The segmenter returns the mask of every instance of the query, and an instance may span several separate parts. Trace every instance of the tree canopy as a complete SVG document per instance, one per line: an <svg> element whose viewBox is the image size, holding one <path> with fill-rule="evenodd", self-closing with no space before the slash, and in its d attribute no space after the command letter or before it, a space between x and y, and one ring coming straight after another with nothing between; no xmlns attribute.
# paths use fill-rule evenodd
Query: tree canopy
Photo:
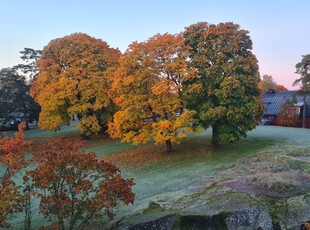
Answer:
<svg viewBox="0 0 310 230"><path fill-rule="evenodd" d="M113 208L122 203L128 205L129 203L133 204L135 195L132 191L132 187L134 184L133 179L124 179L121 174L120 169L112 163L99 160L94 152L86 153L80 150L83 146L83 142L72 139L59 138L50 142L42 147L39 153L34 156L33 160L36 165L35 169L26 172L30 177L34 187L38 189L38 195L40 199L40 213L46 217L56 217L57 221L53 226L53 229L85 229L85 226L90 219L102 219L105 213L109 219L113 219L114 215Z"/></svg>
<svg viewBox="0 0 310 230"><path fill-rule="evenodd" d="M306 105L308 95L310 92L310 54L306 54L308 55L302 55L302 59L301 62L297 63L295 67L296 69L296 73L299 74L300 74L300 78L296 79L296 81L292 84L295 85L300 85L300 88L297 93L302 96L303 96L303 101L304 105ZM307 106L303 106L303 111L302 118L303 116L302 123L302 127L305 128L306 126L306 107Z"/></svg>
<svg viewBox="0 0 310 230"><path fill-rule="evenodd" d="M40 57L42 52L41 50L37 50L30 48L24 48L24 50L22 51L20 51L21 57L22 60L26 62L26 64L19 64L13 67L15 69L18 71L20 71L29 78L29 82L32 82L38 75L39 71L37 65L37 61Z"/></svg>
<svg viewBox="0 0 310 230"><path fill-rule="evenodd" d="M300 107L298 107L296 106L296 102L293 100L286 100L286 102L281 105L280 110L277 119L279 124L283 126L292 127L297 126L299 122L300 112Z"/></svg>
<svg viewBox="0 0 310 230"><path fill-rule="evenodd" d="M25 76L21 75L13 68L4 68L0 70L0 117L6 118L10 117L10 114L14 112L19 112L24 114L24 118L37 118L39 109L37 105L34 101L29 94L29 85L26 84Z"/></svg>
<svg viewBox="0 0 310 230"><path fill-rule="evenodd" d="M262 79L259 84L259 87L262 92L266 92L270 89L274 89L278 91L287 91L288 89L282 85L277 84L277 83L273 78L271 75L266 75L265 73L262 77Z"/></svg>
<svg viewBox="0 0 310 230"><path fill-rule="evenodd" d="M288 91L288 89L283 85L281 85L277 84L276 89L276 91Z"/></svg>
<svg viewBox="0 0 310 230"><path fill-rule="evenodd" d="M32 143L28 141L25 141L25 136L22 130L26 127L24 123L19 124L19 131L15 133L14 137L10 137L4 133L0 135L0 161L1 165L0 176L0 202L1 206L0 211L0 228L10 227L9 220L8 216L13 213L18 212L22 212L26 201L29 197L20 190L21 186L16 183L13 179L20 170L26 166L27 162L25 158L25 150L30 147Z"/></svg>
<svg viewBox="0 0 310 230"><path fill-rule="evenodd" d="M158 143L166 142L168 151L171 147L171 142L177 142L184 137L193 129L193 122L206 128L212 125L213 135L212 143L216 145L218 141L235 142L248 131L256 127L255 116L259 116L263 111L260 101L260 93L258 86L260 81L256 56L251 52L252 42L247 31L232 23L221 23L217 25L201 22L188 27L180 34L176 35L166 34L162 35L158 34L143 42L133 42L119 61L120 54L118 50L110 48L104 41L79 33L53 40L43 49L42 55L38 61L39 75L32 85L31 94L42 107L39 123L40 128L56 130L63 124L69 124L71 115L77 114L80 120L80 128L83 135L88 135L99 132L110 120L113 112L113 122L109 123L108 132L113 137L138 144L153 139ZM119 108L118 113L113 105L112 100Z"/></svg>
<svg viewBox="0 0 310 230"><path fill-rule="evenodd" d="M112 89L114 101L118 105L120 109L114 116L113 122L110 123L108 131L111 136L115 138L120 138L124 141L133 141L134 145L154 139L155 143L161 143L165 142L168 151L172 151L171 142L176 142L185 137L191 131L192 117L194 111L188 110L184 110L184 104L180 96L182 89L182 81L185 76L191 74L186 65L187 50L181 35L172 35L167 33L162 35L158 34L141 43L135 42L131 44L120 60L120 66L112 76Z"/></svg>
<svg viewBox="0 0 310 230"><path fill-rule="evenodd" d="M256 125L255 116L259 116L263 111L260 99L260 93L258 88L258 84L260 80L259 76L257 60L255 56L251 51L252 47L252 42L246 30L240 29L239 25L231 23L221 23L217 25L211 24L204 22L200 22L186 28L184 34L185 44L191 47L189 58L190 64L196 71L196 75L190 75L185 82L186 89L184 94L187 101L188 109L197 110L197 117L199 124L206 128L212 126L213 133L212 138L212 144L217 145L219 141L231 142L235 142L242 136L246 136L246 132L253 129Z"/></svg>
<svg viewBox="0 0 310 230"><path fill-rule="evenodd" d="M119 50L109 47L107 43L99 39L94 38L82 33L76 33L65 37L52 40L42 51L42 55L38 61L39 75L34 81L31 88L31 94L40 105L42 107L39 120L39 126L44 129L55 130L59 129L61 125L70 123L70 118L75 114L80 118L80 130L83 135L87 136L93 133L97 133L105 126L111 103L107 93L109 86L109 82L106 75L107 68L117 65L120 54Z"/></svg>
<svg viewBox="0 0 310 230"><path fill-rule="evenodd" d="M300 78L297 79L294 83L294 85L301 84L301 86L300 90L303 91L310 91L310 54L306 54L308 55L303 55L302 58L301 62L297 63L295 67L296 69L296 73L300 74Z"/></svg>
<svg viewBox="0 0 310 230"><path fill-rule="evenodd" d="M269 90L270 89L276 89L277 84L271 75L266 75L265 73L262 77L262 79L259 85L262 91L265 92Z"/></svg>

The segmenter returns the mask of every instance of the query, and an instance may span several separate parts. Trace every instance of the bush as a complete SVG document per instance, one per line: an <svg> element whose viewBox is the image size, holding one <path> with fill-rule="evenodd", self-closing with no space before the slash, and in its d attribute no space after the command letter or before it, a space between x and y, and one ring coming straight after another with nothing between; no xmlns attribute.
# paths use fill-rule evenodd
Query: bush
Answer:
<svg viewBox="0 0 310 230"><path fill-rule="evenodd" d="M280 125L289 127L293 127L299 124L299 117L300 109L294 105L294 101L292 100L288 100L281 106L280 111L278 117L278 121Z"/></svg>
<svg viewBox="0 0 310 230"><path fill-rule="evenodd" d="M23 211L24 204L28 198L28 194L25 194L19 190L22 188L16 184L12 179L12 178L16 173L27 165L24 151L25 147L29 147L31 144L31 142L25 141L25 137L23 131L26 127L24 123L19 124L19 131L15 133L15 137L10 137L4 133L0 137L0 163L4 166L0 176L0 227L9 227L9 223L7 221L7 216L15 212L19 212Z"/></svg>
<svg viewBox="0 0 310 230"><path fill-rule="evenodd" d="M35 169L27 173L33 181L33 186L39 190L38 195L40 199L40 213L46 217L56 217L57 221L52 224L59 229L63 229L67 226L71 229L79 229L84 228L88 221L93 218L103 218L102 210L111 220L114 215L112 209L121 202L127 205L134 202L134 194L131 189L134 184L132 179L122 179L119 168L111 163L102 160L98 160L95 153L85 153L79 149L84 145L81 141L70 139L59 138L43 146L39 152L32 158L36 165Z"/></svg>

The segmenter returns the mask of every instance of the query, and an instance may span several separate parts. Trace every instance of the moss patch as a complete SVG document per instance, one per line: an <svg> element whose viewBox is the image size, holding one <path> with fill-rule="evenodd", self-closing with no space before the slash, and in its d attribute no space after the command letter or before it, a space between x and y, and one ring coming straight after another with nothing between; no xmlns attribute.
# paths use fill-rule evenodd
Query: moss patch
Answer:
<svg viewBox="0 0 310 230"><path fill-rule="evenodd" d="M161 205L157 203L152 201L153 202L150 202L147 208L143 210L143 214L148 214L152 213L163 212L165 210Z"/></svg>

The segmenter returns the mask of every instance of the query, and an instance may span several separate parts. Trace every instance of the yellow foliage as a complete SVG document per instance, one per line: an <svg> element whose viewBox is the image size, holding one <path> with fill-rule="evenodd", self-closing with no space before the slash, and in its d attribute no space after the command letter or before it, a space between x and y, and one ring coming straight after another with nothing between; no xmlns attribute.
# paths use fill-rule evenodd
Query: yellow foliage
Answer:
<svg viewBox="0 0 310 230"><path fill-rule="evenodd" d="M80 123L77 127L80 129L81 133L82 133L87 136L92 134L95 133L95 134L99 132L101 129L101 127L95 115L91 116L83 117L84 118L80 119Z"/></svg>
<svg viewBox="0 0 310 230"><path fill-rule="evenodd" d="M78 33L52 40L42 51L42 56L37 62L40 72L38 78L34 81L30 91L31 96L39 103L42 108L39 121L39 125L43 128L52 130L59 129L60 125L70 123L69 117L76 114L85 119L80 126L82 133L88 135L99 130L99 119L93 114L98 114L103 109L108 110L110 105L110 99L108 94L109 84L107 73L111 73L107 69L117 66L120 54L119 50L110 48L107 43L101 40L93 38L85 34Z"/></svg>
<svg viewBox="0 0 310 230"><path fill-rule="evenodd" d="M108 132L113 138L121 138L121 140L127 142L131 141L135 144L144 143L149 140L154 139L155 143L161 143L166 141L177 142L181 139L185 138L187 133L191 131L192 117L194 113L189 111L184 111L184 104L180 97L183 78L192 74L193 71L188 68L186 63L187 53L187 48L181 35L158 34L146 41L140 43L136 42L132 43L120 59L120 65L110 77L112 84L112 88L111 93L114 98L114 102L120 107L120 111L114 114L113 122L109 123Z"/></svg>
<svg viewBox="0 0 310 230"><path fill-rule="evenodd" d="M174 87L169 80L165 79L160 79L152 88L152 93L155 95L167 94L172 92L174 91Z"/></svg>
<svg viewBox="0 0 310 230"><path fill-rule="evenodd" d="M162 143L166 141L177 142L177 143L182 139L187 137L188 133L192 133L194 131L193 130L191 126L194 122L193 116L195 113L195 111L191 111L187 110L185 112L178 117L174 117L168 120L162 120L156 123L153 123L153 132L155 143Z"/></svg>

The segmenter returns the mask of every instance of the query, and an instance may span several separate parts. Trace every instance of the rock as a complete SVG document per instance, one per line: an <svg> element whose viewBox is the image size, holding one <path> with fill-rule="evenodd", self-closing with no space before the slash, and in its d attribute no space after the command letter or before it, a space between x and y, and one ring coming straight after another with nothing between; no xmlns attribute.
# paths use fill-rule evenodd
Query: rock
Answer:
<svg viewBox="0 0 310 230"><path fill-rule="evenodd" d="M171 230L175 221L176 217L175 215L170 215L163 217L150 222L142 223L135 225L129 228L129 230L167 230Z"/></svg>
<svg viewBox="0 0 310 230"><path fill-rule="evenodd" d="M202 230L255 230L259 229L268 230L281 230L281 228L277 227L274 224L267 210L251 209L247 209L245 210L237 211L229 213L222 212L218 214L210 216L198 215L169 215L149 222L137 224L129 228L129 230L185 230L189 229Z"/></svg>
<svg viewBox="0 0 310 230"><path fill-rule="evenodd" d="M143 223L138 224L128 228L130 230L182 230L193 229L197 230L201 229L216 230L228 230L225 223L225 219L227 215L226 213L222 213L215 215L211 216L189 215L178 216L176 215L169 215L149 222Z"/></svg>
<svg viewBox="0 0 310 230"><path fill-rule="evenodd" d="M218 230L228 230L227 225L226 227L225 219L227 214L225 213L221 213L216 215L210 216L203 216L193 215L181 216L177 224L176 222L173 229L176 230L180 230L195 229L200 230L198 229Z"/></svg>
<svg viewBox="0 0 310 230"><path fill-rule="evenodd" d="M246 209L244 210L236 211L234 212L226 218L226 224L228 229L231 230L239 230L252 229L250 230L261 228L265 230L272 230L273 228L273 222L268 212L269 211L264 210L254 209Z"/></svg>

